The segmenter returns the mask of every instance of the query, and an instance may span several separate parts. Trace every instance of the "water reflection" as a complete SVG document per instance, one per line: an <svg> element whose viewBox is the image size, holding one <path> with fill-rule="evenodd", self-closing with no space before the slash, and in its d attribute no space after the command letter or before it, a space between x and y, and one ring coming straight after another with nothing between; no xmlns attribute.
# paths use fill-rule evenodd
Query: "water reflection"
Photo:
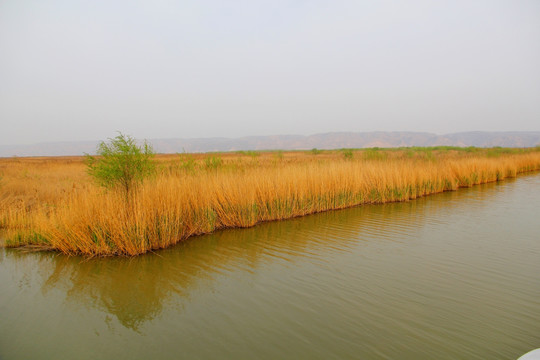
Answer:
<svg viewBox="0 0 540 360"><path fill-rule="evenodd" d="M19 272L28 273L22 277L40 274L41 292L46 297L50 292L59 290L65 294L66 301L85 307L98 309L116 317L121 325L138 332L141 325L158 317L166 304L173 304L180 312L185 303L190 301L190 294L200 286L212 283L216 277L238 271L253 273L265 265L280 262L285 266L291 266L305 258L319 264L328 261L332 253L348 253L354 248L359 260L363 255L362 247L374 246L380 247L386 242L409 243L414 242L428 225L445 222L445 215L477 207L489 206L489 198L498 195L497 184L488 184L473 189L441 194L409 202L361 207L318 214L286 221L262 224L254 228L222 231L215 234L194 238L173 248L134 258L85 259L48 253L23 253L12 250L0 251L0 263L10 261ZM22 281L20 287L30 286L33 281Z"/></svg>

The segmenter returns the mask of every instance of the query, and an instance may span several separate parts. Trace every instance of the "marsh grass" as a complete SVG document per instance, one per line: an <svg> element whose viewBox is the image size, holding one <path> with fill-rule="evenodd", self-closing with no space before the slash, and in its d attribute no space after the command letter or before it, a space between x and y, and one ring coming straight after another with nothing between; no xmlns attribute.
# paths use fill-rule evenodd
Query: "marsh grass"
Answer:
<svg viewBox="0 0 540 360"><path fill-rule="evenodd" d="M217 170L218 168L222 167L223 163L223 159L219 156L215 155L211 155L206 158L204 162L204 165L207 170Z"/></svg>
<svg viewBox="0 0 540 360"><path fill-rule="evenodd" d="M353 149L342 149L341 151L343 155L344 158L350 160L354 157Z"/></svg>
<svg viewBox="0 0 540 360"><path fill-rule="evenodd" d="M246 153L159 155L157 176L142 182L128 204L124 201L121 192L103 189L93 184L86 171L82 158L42 158L0 159L0 173L2 177L0 188L0 225L7 233L6 246L52 249L68 254L81 254L90 256L135 255L170 246L189 237L231 227L249 227L261 222L285 219L323 211L360 205L410 200L422 196L516 176L518 173L540 169L540 149L515 149L406 148L354 150L354 156L349 157L341 150L314 153L310 151L296 152L261 152L256 156Z"/></svg>

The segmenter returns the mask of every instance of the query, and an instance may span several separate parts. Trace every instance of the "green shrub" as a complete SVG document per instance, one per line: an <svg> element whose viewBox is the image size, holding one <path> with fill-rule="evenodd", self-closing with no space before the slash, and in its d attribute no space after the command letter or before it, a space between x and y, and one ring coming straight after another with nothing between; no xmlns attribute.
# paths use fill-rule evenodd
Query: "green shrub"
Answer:
<svg viewBox="0 0 540 360"><path fill-rule="evenodd" d="M109 139L108 143L102 142L98 145L97 152L98 157L86 155L87 159L88 173L102 186L109 188L121 189L125 194L127 199L131 191L145 178L151 175L155 172L155 165L153 158L155 154L151 146L145 141L143 146L138 146L135 139L129 136L120 133L115 138Z"/></svg>
<svg viewBox="0 0 540 360"><path fill-rule="evenodd" d="M221 157L217 156L210 156L205 159L205 167L210 170L214 170L217 169L223 165L223 161Z"/></svg>

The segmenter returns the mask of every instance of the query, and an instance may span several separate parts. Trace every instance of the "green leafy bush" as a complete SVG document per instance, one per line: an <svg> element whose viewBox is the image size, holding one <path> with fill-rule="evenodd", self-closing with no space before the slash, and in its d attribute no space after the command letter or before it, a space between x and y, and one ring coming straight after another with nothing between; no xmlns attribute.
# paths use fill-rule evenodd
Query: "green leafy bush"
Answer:
<svg viewBox="0 0 540 360"><path fill-rule="evenodd" d="M87 159L88 173L102 186L109 188L118 189L125 192L127 199L132 190L145 178L151 175L155 172L155 165L153 158L155 154L151 146L145 141L142 146L138 146L135 139L127 135L120 133L115 138L109 139L108 143L102 141L97 148L97 157L91 156L87 154Z"/></svg>

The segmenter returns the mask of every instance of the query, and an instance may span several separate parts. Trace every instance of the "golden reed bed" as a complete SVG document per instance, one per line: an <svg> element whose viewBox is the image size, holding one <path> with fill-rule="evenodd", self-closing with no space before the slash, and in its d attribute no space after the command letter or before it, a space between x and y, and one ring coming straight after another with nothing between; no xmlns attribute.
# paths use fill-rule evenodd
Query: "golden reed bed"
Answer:
<svg viewBox="0 0 540 360"><path fill-rule="evenodd" d="M95 185L87 173L83 157L35 158L0 158L0 222L6 246L56 250L66 254L79 254L91 256L122 255L136 255L175 244L191 236L229 227L248 227L264 221L280 220L313 213L365 204L405 201L422 196L512 177L520 173L540 169L540 149L407 148L387 150L283 152L163 155L157 156L158 170L156 176L145 181L126 203L125 194L105 190Z"/></svg>

